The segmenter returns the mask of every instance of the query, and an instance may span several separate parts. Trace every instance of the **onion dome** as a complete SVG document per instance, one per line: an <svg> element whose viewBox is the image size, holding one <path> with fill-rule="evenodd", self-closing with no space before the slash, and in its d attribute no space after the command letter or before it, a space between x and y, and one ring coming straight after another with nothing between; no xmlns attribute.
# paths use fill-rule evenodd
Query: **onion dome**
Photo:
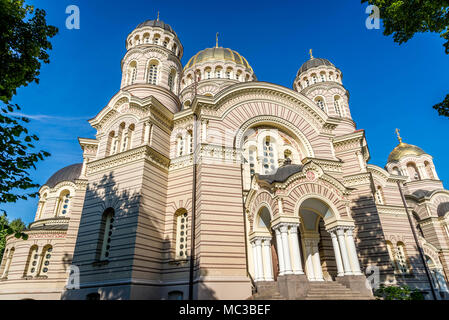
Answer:
<svg viewBox="0 0 449 320"><path fill-rule="evenodd" d="M81 175L83 165L81 162L80 164L76 164L68 166L58 171L49 178L45 185L51 188L53 188L61 182L66 181L76 182L74 181L78 179L79 179Z"/></svg>
<svg viewBox="0 0 449 320"><path fill-rule="evenodd" d="M414 145L407 144L402 141L402 139L400 135L400 130L396 128L396 133L399 141L399 145L390 153L388 160L388 162L396 162L400 160L402 158L406 156L419 156L425 154L425 152L420 148Z"/></svg>
<svg viewBox="0 0 449 320"><path fill-rule="evenodd" d="M170 25L167 24L162 21L158 20L148 20L138 25L136 28L137 29L145 27L157 27L165 30L166 31L170 32L177 36L175 32Z"/></svg>
<svg viewBox="0 0 449 320"><path fill-rule="evenodd" d="M184 69L185 70L190 68L195 65L200 64L206 62L215 62L223 61L225 62L230 61L249 70L250 72L254 72L253 71L247 60L237 52L231 49L220 47L213 48L208 48L203 50L199 52L189 60Z"/></svg>
<svg viewBox="0 0 449 320"><path fill-rule="evenodd" d="M305 72L310 69L313 68L321 66L328 66L336 68L334 64L332 64L329 60L320 58L314 58L314 57L304 63L299 70L297 74L298 77L301 73Z"/></svg>
<svg viewBox="0 0 449 320"><path fill-rule="evenodd" d="M388 162L396 162L400 160L402 158L406 156L419 156L425 154L425 152L420 148L414 145L407 144L402 142L400 142L400 143L390 154L388 160Z"/></svg>

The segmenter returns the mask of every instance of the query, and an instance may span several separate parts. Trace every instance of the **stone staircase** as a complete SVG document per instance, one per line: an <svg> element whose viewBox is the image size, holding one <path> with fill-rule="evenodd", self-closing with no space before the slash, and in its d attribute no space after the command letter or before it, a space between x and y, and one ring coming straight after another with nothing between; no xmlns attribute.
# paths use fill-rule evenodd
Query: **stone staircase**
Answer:
<svg viewBox="0 0 449 320"><path fill-rule="evenodd" d="M337 282L327 282L310 282L309 284L310 288L304 300L365 300L368 298L360 293L360 292L352 290L341 284Z"/></svg>
<svg viewBox="0 0 449 320"><path fill-rule="evenodd" d="M257 286L257 293L256 293L248 300L287 300L280 294L277 282L265 282L263 283L259 283Z"/></svg>
<svg viewBox="0 0 449 320"><path fill-rule="evenodd" d="M370 298L357 291L350 289L341 283L330 281L325 281L323 282L309 282L308 284L309 288L305 296L300 299L309 300L366 300ZM257 292L248 300L287 300L287 298L281 295L277 282L265 282L257 284Z"/></svg>

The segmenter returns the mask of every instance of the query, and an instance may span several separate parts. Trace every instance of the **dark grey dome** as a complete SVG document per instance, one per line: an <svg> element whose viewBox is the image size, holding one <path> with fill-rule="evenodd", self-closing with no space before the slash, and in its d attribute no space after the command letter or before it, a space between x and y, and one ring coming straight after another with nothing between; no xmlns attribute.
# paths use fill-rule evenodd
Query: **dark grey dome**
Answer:
<svg viewBox="0 0 449 320"><path fill-rule="evenodd" d="M258 179L260 180L264 180L271 184L275 182L281 182L279 183L285 182L288 178L294 174L299 172L302 171L303 166L299 165L289 164L278 168L276 172L274 174L268 175L258 175Z"/></svg>
<svg viewBox="0 0 449 320"><path fill-rule="evenodd" d="M77 164L71 165L62 169L58 171L50 177L50 179L44 184L47 186L51 188L55 187L58 183L65 181L71 181L73 182L80 177L82 169L83 164L81 163Z"/></svg>
<svg viewBox="0 0 449 320"><path fill-rule="evenodd" d="M312 68L324 65L327 66L335 67L329 60L320 58L313 58L304 63L299 70L297 74L297 76L298 76L302 73Z"/></svg>
<svg viewBox="0 0 449 320"><path fill-rule="evenodd" d="M140 28L148 26L151 27L158 27L170 32L176 35L176 34L170 25L167 24L162 21L158 20L148 20L142 23L137 26L137 29Z"/></svg>

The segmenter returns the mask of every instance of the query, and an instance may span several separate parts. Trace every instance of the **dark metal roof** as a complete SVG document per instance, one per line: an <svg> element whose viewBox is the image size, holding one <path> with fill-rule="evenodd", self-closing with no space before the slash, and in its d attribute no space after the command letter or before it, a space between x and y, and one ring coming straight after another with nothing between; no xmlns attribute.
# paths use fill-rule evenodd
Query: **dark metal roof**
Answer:
<svg viewBox="0 0 449 320"><path fill-rule="evenodd" d="M158 27L170 32L177 36L176 34L170 25L167 24L162 21L158 20L148 20L138 25L137 28L140 28L148 26L151 27Z"/></svg>
<svg viewBox="0 0 449 320"><path fill-rule="evenodd" d="M62 230L60 231L68 230L68 224L59 224L55 225L41 225L34 227L32 227L26 231L32 231L49 230Z"/></svg>
<svg viewBox="0 0 449 320"><path fill-rule="evenodd" d="M323 65L335 67L329 60L320 58L314 58L307 61L302 65L297 74L298 77L301 73L302 73L312 68L317 67Z"/></svg>
<svg viewBox="0 0 449 320"><path fill-rule="evenodd" d="M49 178L45 185L51 188L55 187L58 183L65 181L71 181L73 182L80 177L82 169L83 164L81 163L77 164L71 165L62 169L58 171Z"/></svg>
<svg viewBox="0 0 449 320"><path fill-rule="evenodd" d="M281 183L287 180L292 175L302 171L303 166L299 165L295 165L289 164L278 168L276 172L274 174L270 175L257 175L258 179L260 180L264 180L270 184L277 182Z"/></svg>

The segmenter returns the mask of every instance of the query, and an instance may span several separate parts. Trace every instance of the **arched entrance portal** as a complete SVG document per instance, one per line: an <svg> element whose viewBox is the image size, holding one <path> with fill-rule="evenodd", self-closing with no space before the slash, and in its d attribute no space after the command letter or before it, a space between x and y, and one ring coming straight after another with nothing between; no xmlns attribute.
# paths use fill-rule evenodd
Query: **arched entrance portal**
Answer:
<svg viewBox="0 0 449 320"><path fill-rule="evenodd" d="M295 210L299 213L295 216L278 215L273 218L269 205L262 205L257 211L253 224L253 230L250 235L255 279L256 282L276 281L277 276L306 274L309 281L334 281L338 277L350 275L362 275L357 254L353 236L353 221L339 219L332 208L323 201L316 198L309 198L304 201Z"/></svg>
<svg viewBox="0 0 449 320"><path fill-rule="evenodd" d="M361 275L360 267L353 237L353 227L346 224L339 223L336 215L332 209L322 200L315 198L309 198L302 202L299 209L300 225L300 236L306 275L310 281L333 281L337 276L354 275Z"/></svg>

